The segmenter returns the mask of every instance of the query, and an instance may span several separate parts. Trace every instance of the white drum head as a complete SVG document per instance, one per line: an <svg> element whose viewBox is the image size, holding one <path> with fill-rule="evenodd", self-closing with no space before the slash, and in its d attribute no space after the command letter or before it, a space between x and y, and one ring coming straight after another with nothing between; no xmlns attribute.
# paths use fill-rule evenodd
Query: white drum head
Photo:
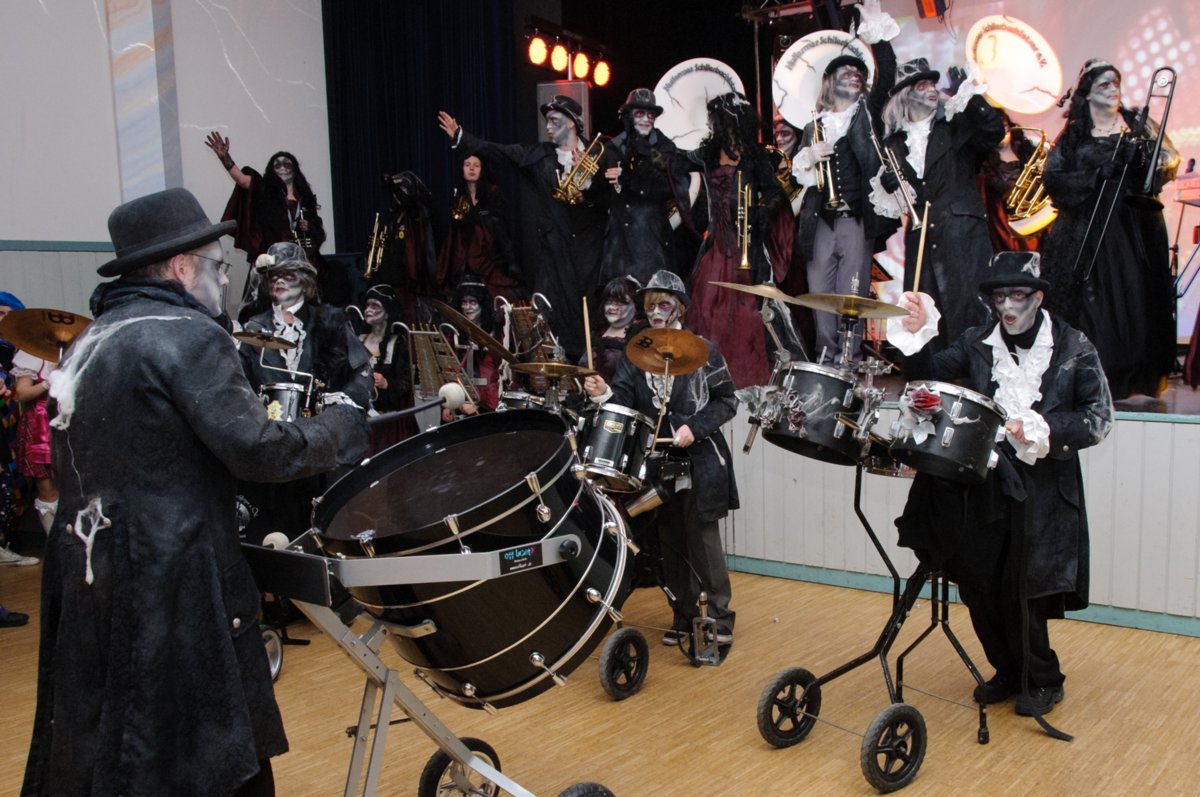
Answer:
<svg viewBox="0 0 1200 797"><path fill-rule="evenodd" d="M1014 17L995 15L982 18L973 25L967 36L966 55L977 67L988 88L986 95L992 102L1014 113L1035 114L1045 111L1057 102L1063 87L1062 69L1056 54L1043 36L1032 26Z"/></svg>
<svg viewBox="0 0 1200 797"><path fill-rule="evenodd" d="M744 93L744 86L740 78L730 66L712 58L693 58L678 64L662 76L655 89L656 102L664 109L655 126L682 150L694 150L708 134L707 103L715 97L731 92Z"/></svg>
<svg viewBox="0 0 1200 797"><path fill-rule="evenodd" d="M819 96L825 68L838 55L853 55L865 62L868 70L866 92L874 84L876 68L869 44L840 30L822 30L806 35L792 44L784 53L775 67L772 85L773 100L782 117L796 128L801 129L812 120L812 114Z"/></svg>

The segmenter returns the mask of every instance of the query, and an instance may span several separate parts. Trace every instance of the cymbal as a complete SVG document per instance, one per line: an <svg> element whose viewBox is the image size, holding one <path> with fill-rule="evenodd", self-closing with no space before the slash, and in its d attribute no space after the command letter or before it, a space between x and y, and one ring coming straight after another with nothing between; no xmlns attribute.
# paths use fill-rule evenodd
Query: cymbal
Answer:
<svg viewBox="0 0 1200 797"><path fill-rule="evenodd" d="M662 329L650 328L637 333L626 346L625 353L630 362L641 370L663 376L669 370L672 375L688 374L701 368L708 360L708 347L703 339L687 330L666 328Z"/></svg>
<svg viewBox="0 0 1200 797"><path fill-rule="evenodd" d="M597 374L595 370L560 362L547 361L545 362L537 362L517 363L512 366L512 370L552 379L558 379L589 376Z"/></svg>
<svg viewBox="0 0 1200 797"><path fill-rule="evenodd" d="M855 318L885 318L906 316L907 311L902 307L866 297L852 295L811 293L795 297L793 303L813 309L834 313Z"/></svg>
<svg viewBox="0 0 1200 797"><path fill-rule="evenodd" d="M795 303L797 299L779 290L776 286L769 284L761 284L753 285L715 281L711 281L708 283L769 299L776 299L789 303Z"/></svg>
<svg viewBox="0 0 1200 797"><path fill-rule="evenodd" d="M296 343L264 331L242 331L233 333L233 337L240 342L256 347L280 350L290 350L296 348Z"/></svg>
<svg viewBox="0 0 1200 797"><path fill-rule="evenodd" d="M448 321L461 332L465 333L475 343L493 354L500 359L515 365L518 361L516 357L491 335L449 305L442 301L434 299L433 303Z"/></svg>
<svg viewBox="0 0 1200 797"><path fill-rule="evenodd" d="M0 336L8 340L19 349L49 362L57 363L61 355L92 321L89 317L62 310L35 308L10 312L0 322Z"/></svg>

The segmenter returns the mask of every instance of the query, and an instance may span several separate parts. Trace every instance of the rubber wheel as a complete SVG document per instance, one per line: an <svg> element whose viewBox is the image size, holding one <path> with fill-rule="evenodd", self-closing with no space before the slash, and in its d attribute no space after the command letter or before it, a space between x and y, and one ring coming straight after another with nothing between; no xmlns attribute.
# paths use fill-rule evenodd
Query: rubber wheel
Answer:
<svg viewBox="0 0 1200 797"><path fill-rule="evenodd" d="M266 626L262 626L261 630L268 662L271 681L276 682L282 670L283 647L281 637L277 629Z"/></svg>
<svg viewBox="0 0 1200 797"><path fill-rule="evenodd" d="M877 715L866 732L860 753L860 764L866 780L880 793L889 793L905 787L914 779L923 761L927 743L927 736L925 723L919 711L911 705L900 703L890 705Z"/></svg>
<svg viewBox="0 0 1200 797"><path fill-rule="evenodd" d="M770 744L779 748L790 747L802 741L812 729L820 712L821 694L819 685L815 685L816 677L804 668L791 668L778 674L764 689L759 700L757 710L758 727L761 735Z"/></svg>
<svg viewBox="0 0 1200 797"><path fill-rule="evenodd" d="M599 675L602 688L616 702L630 697L639 691L648 671L649 661L649 647L645 638L637 629L625 627L618 630L610 636L603 646L599 659Z"/></svg>
<svg viewBox="0 0 1200 797"><path fill-rule="evenodd" d="M457 763L444 751L439 749L431 757L422 771L416 797L446 797L450 795L460 795L494 797L500 793L499 787L469 767ZM495 751L488 743L473 737L462 737L461 742L497 770L501 770L499 759Z"/></svg>
<svg viewBox="0 0 1200 797"><path fill-rule="evenodd" d="M594 782L586 782L573 785L559 793L558 797L616 797L611 791L602 785Z"/></svg>

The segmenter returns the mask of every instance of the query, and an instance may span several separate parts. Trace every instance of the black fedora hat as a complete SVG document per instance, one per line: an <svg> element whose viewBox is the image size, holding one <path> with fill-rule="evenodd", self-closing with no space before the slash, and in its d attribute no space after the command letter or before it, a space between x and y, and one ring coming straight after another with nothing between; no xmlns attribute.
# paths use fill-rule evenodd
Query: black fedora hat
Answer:
<svg viewBox="0 0 1200 797"><path fill-rule="evenodd" d="M662 114L663 108L657 104L654 92L648 88L636 88L629 93L625 102L619 109L619 114L623 115L629 111L635 109L641 109L651 111L657 116Z"/></svg>
<svg viewBox="0 0 1200 797"><path fill-rule="evenodd" d="M824 71L824 75L831 76L842 66L852 66L859 70L865 77L868 73L868 68L865 62L860 58L851 54L843 54L835 57L827 64Z"/></svg>
<svg viewBox="0 0 1200 797"><path fill-rule="evenodd" d="M900 65L897 70L896 82L889 92L889 96L894 96L902 90L924 80L929 80L935 83L940 79L940 72L930 69L927 58L917 58Z"/></svg>
<svg viewBox="0 0 1200 797"><path fill-rule="evenodd" d="M119 276L139 267L165 260L174 255L189 251L231 233L237 225L233 220L213 225L192 193L182 188L173 188L144 196L118 206L109 216L108 226L116 257L98 268L98 273L105 277Z"/></svg>
<svg viewBox="0 0 1200 797"><path fill-rule="evenodd" d="M1040 277L1040 254L1036 252L1001 252L993 255L979 285L979 290L986 294L998 288L1030 288L1047 293L1051 288L1050 283Z"/></svg>
<svg viewBox="0 0 1200 797"><path fill-rule="evenodd" d="M551 100L540 106L541 113L545 116L551 111L557 111L569 117L576 124L577 135L581 138L586 137L582 117L582 106L574 99L565 95L554 95Z"/></svg>

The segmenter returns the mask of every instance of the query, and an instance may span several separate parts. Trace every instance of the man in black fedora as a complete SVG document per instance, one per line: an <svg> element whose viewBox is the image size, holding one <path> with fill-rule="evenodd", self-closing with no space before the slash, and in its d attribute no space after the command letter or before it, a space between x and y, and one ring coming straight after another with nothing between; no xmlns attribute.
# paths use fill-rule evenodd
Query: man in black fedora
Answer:
<svg viewBox="0 0 1200 797"><path fill-rule="evenodd" d="M909 316L888 321L888 338L904 355L907 378L952 381L994 400L1007 412L1005 441L999 445L1000 461L982 485L970 487L920 473L914 481L903 515L897 520L901 545L913 548L923 560L946 568L955 581L995 675L974 693L980 703L997 703L1017 694L1016 712L1025 715L1048 713L1064 697L1064 676L1049 641L1047 621L1088 606L1089 537L1078 451L1103 441L1113 422L1112 401L1097 351L1082 333L1040 308L1050 284L1041 278L1037 252L1003 252L994 256L977 286L996 317L939 346L937 308L929 294L904 294Z"/></svg>
<svg viewBox="0 0 1200 797"><path fill-rule="evenodd" d="M176 187L116 207L108 221L116 256L98 271L117 280L99 285L91 299L95 320L66 353L51 383L54 470L61 492L59 512L47 540L43 579L38 701L22 795L273 794L269 758L288 749L258 626L260 595L239 548L235 505L236 479L284 481L357 460L367 445L363 413L352 406L335 406L297 423L272 422L244 377L233 340L217 321L227 266L217 239L231 232L234 221L213 225L190 192Z"/></svg>
<svg viewBox="0 0 1200 797"><path fill-rule="evenodd" d="M571 363L584 353L585 340L581 299L599 284L599 270L612 188L602 173L613 156L605 151L606 144L595 140L589 148L580 104L569 96L557 95L541 106L548 140L530 145L506 145L483 140L463 129L449 113L439 111L438 124L449 137L452 149L505 159L517 167L526 181L522 201L524 260L531 270L533 290L546 296L551 306L547 320Z"/></svg>
<svg viewBox="0 0 1200 797"><path fill-rule="evenodd" d="M664 269L679 273L681 268L677 254L669 204L688 192L687 174L670 175L667 168L671 158L677 151L675 144L655 127L655 121L663 112L650 88L637 88L631 91L618 112L624 129L607 145L615 159L604 174L614 189L605 237L601 266L601 285L621 276L630 276L644 284L657 272Z"/></svg>

